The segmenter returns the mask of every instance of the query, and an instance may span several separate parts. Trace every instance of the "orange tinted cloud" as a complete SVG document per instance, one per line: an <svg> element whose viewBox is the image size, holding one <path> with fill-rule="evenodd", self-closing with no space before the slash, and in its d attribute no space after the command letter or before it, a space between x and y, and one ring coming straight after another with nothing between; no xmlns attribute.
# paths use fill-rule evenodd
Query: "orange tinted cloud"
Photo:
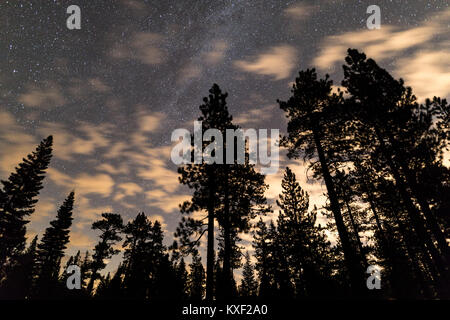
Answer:
<svg viewBox="0 0 450 320"><path fill-rule="evenodd" d="M56 185L64 187L68 190L74 189L77 195L81 196L90 194L94 194L99 195L103 197L108 197L112 192L114 184L114 180L108 175L103 173L99 174L92 174L82 173L74 177L60 171L54 168L50 167L47 171L49 179L53 181Z"/></svg>
<svg viewBox="0 0 450 320"><path fill-rule="evenodd" d="M267 51L245 61L243 60L235 62L235 66L241 70L261 75L271 76L278 80L284 79L290 77L293 70L296 66L297 60L297 53L294 47L287 45L282 45L280 46L272 47Z"/></svg>
<svg viewBox="0 0 450 320"><path fill-rule="evenodd" d="M306 4L296 4L291 6L284 11L286 15L287 16L292 19L297 20L302 20L306 18L311 15L314 11L315 10L315 6Z"/></svg>
<svg viewBox="0 0 450 320"><path fill-rule="evenodd" d="M38 87L34 85L28 86L27 91L18 97L18 101L28 107L37 107L46 109L58 106L65 105L66 101L62 92L61 88L57 84L53 83L44 83L43 87Z"/></svg>
<svg viewBox="0 0 450 320"><path fill-rule="evenodd" d="M397 59L396 63L391 70L395 76L404 78L407 85L412 87L414 92L418 97L420 101L435 95L444 96L450 95L450 42L441 39L449 36L448 22L450 18L450 8L427 20L417 27L403 30L394 26L384 25L378 30L363 30L345 33L328 37L323 41L319 55L315 59L313 63L323 70L334 69L342 64L348 48L356 48L365 52L367 56L381 62L386 59Z"/></svg>
<svg viewBox="0 0 450 320"><path fill-rule="evenodd" d="M140 32L133 34L130 38L131 40L126 43L115 43L110 53L113 58L120 59L134 59L139 61L144 64L153 65L162 64L165 60L165 54L161 47L161 45L163 38L161 35L155 33Z"/></svg>
<svg viewBox="0 0 450 320"><path fill-rule="evenodd" d="M45 122L42 127L38 129L38 132L45 136L50 135L54 135L54 156L63 160L74 160L74 155L91 155L100 148L105 148L110 145L110 141L106 135L111 131L111 127L106 124L95 125L87 123L80 123L74 130L68 131L64 125L56 123Z"/></svg>
<svg viewBox="0 0 450 320"><path fill-rule="evenodd" d="M226 51L228 47L228 44L223 40L217 40L213 42L211 50L210 50L205 53L205 62L211 65L214 65L220 62L224 59Z"/></svg>
<svg viewBox="0 0 450 320"><path fill-rule="evenodd" d="M23 128L21 127L10 113L5 111L0 111L0 173L2 174L2 178L7 178L7 175L14 170L15 166L22 161L22 158L26 157L26 155L32 152L36 147L38 142L36 141L34 137L24 132Z"/></svg>
<svg viewBox="0 0 450 320"><path fill-rule="evenodd" d="M33 222L37 222L45 219L51 216L56 216L57 210L55 203L56 203L56 200L51 198L50 199L46 198L48 199L40 199L37 203L35 208L35 212L30 216L30 220Z"/></svg>

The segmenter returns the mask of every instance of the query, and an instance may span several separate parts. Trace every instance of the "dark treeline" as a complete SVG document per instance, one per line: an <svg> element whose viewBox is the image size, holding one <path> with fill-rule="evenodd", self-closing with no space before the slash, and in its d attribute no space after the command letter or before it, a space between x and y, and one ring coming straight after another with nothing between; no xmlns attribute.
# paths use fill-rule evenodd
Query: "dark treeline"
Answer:
<svg viewBox="0 0 450 320"><path fill-rule="evenodd" d="M445 99L434 98L419 105L411 89L357 50L349 49L345 61L343 86L347 92L334 91L330 77L318 78L315 69L300 71L287 101L278 101L288 120L287 135L281 138L281 145L287 149L289 158L306 160L314 178L325 183L327 200L322 208L310 208L308 193L303 190L291 168L285 168L278 201L279 213L276 221L264 222L262 217L273 210L265 198L266 180L248 160L243 163L221 164L207 163L182 165L178 170L180 183L192 189L192 198L180 205L181 219L172 245L166 247L160 221L153 222L142 212L126 224L118 213L104 213L91 227L99 233L98 242L92 250L63 259L69 243L75 192L69 193L40 239L36 236L27 246L26 226L34 209L52 154L52 136L47 138L19 164L7 180L1 181L0 198L0 299L119 299L197 301L203 300L254 299L376 298L381 299L450 299L450 249L448 244L450 228L450 169L443 164L444 151L449 147L449 107ZM226 148L235 148L236 141L226 141L225 129L238 129L227 109L227 96L215 83L200 108L203 130L214 128L223 133L223 154L205 144L205 153L213 157L226 157ZM381 266L381 290L369 290L366 284L370 265ZM69 275L66 271L71 264L79 267L81 283L80 290L69 290L66 285ZM242 232L253 234L254 260L240 245ZM113 273L105 273L106 262L120 252L121 246L124 258ZM206 261L202 261L198 248L204 236L206 243ZM241 283L235 282L234 269L243 269ZM318 214L326 218L327 225L317 223ZM337 235L332 244L326 234Z"/></svg>

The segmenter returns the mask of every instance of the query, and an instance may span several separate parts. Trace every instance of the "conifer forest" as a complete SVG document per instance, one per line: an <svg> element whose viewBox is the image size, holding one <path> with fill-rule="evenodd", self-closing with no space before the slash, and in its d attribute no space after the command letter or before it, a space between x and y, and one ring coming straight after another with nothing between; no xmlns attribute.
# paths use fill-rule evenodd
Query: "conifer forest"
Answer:
<svg viewBox="0 0 450 320"><path fill-rule="evenodd" d="M145 1L82 2L71 11L61 4L15 1L0 3L1 29L6 37L1 50L8 57L0 66L0 300L64 300L176 302L187 306L230 301L245 302L322 300L450 300L450 107L447 100L450 94L448 7L435 0L429 14L435 18L423 21L425 1L403 9L421 16L406 27L390 16L402 7L396 0L388 17L385 1L381 1L381 28L368 28L377 21L356 1L343 1L348 17L361 14L359 26L333 30L331 21L315 21L315 15L324 15L340 26L335 1L289 1L290 5L272 1L167 2ZM294 34L313 24L324 34L321 45L305 34L298 43ZM241 143L228 132L255 132L258 148L252 149L250 140ZM273 146L266 155L277 169L269 172L261 150L268 143ZM41 20L45 12L60 12L49 16L48 28ZM246 10L261 12L260 25ZM262 137L265 128L278 130L276 135ZM276 20L270 24L270 3ZM173 139L182 126L185 134ZM110 23L108 15L118 18Z"/></svg>

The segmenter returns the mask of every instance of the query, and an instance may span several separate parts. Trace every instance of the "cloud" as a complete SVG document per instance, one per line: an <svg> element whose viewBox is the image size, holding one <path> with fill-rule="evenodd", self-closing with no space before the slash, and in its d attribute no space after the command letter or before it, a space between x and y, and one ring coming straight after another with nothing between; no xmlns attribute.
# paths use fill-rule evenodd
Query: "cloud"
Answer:
<svg viewBox="0 0 450 320"><path fill-rule="evenodd" d="M92 206L89 199L85 196L81 194L76 195L74 213L74 221L73 225L79 230L86 230L86 226L88 229L92 223L97 220L101 218L101 214L107 212L114 212L111 206Z"/></svg>
<svg viewBox="0 0 450 320"><path fill-rule="evenodd" d="M392 57L396 54L408 49L416 47L425 43L431 39L435 35L435 30L430 26L424 26L402 31L396 27L390 26L384 26L380 29L376 30L366 30L349 32L339 35L327 37L322 44L321 51L313 62L321 69L329 69L335 66L336 63L343 63L346 52L349 47L362 49L369 57L373 57L380 61L387 58Z"/></svg>
<svg viewBox="0 0 450 320"><path fill-rule="evenodd" d="M114 186L114 182L112 178L108 175L103 173L99 174L92 174L82 173L74 177L68 175L54 168L50 167L47 171L49 179L53 181L56 185L64 187L68 190L75 189L75 193L80 196L91 194L95 194L104 197L108 197L112 192Z"/></svg>
<svg viewBox="0 0 450 320"><path fill-rule="evenodd" d="M101 79L97 78L90 78L88 82L94 91L102 93L107 92L108 92L112 89L104 83Z"/></svg>
<svg viewBox="0 0 450 320"><path fill-rule="evenodd" d="M58 106L65 105L66 101L61 91L61 89L58 84L52 83L44 83L43 87L37 87L36 85L32 85L28 86L26 93L22 94L18 97L18 101L28 107L37 107L45 109L49 109Z"/></svg>
<svg viewBox="0 0 450 320"><path fill-rule="evenodd" d="M198 78L200 77L202 72L202 68L200 66L196 65L190 63L190 64L187 65L181 68L177 82L180 84L184 83L192 79Z"/></svg>
<svg viewBox="0 0 450 320"><path fill-rule="evenodd" d="M96 167L96 170L101 171L103 171L112 175L127 174L129 173L129 168L124 164L123 163L119 166L114 166L108 163L102 163Z"/></svg>
<svg viewBox="0 0 450 320"><path fill-rule="evenodd" d="M96 125L84 122L81 123L74 129L69 132L64 125L57 123L46 122L38 130L38 132L45 136L50 135L54 135L54 156L63 160L74 160L74 155L91 155L100 148L105 148L109 146L110 142L106 135L111 131L111 127L106 124L98 124Z"/></svg>
<svg viewBox="0 0 450 320"><path fill-rule="evenodd" d="M293 19L296 20L303 20L311 15L315 7L316 6L304 4L295 4L284 10L284 12L288 17Z"/></svg>
<svg viewBox="0 0 450 320"><path fill-rule="evenodd" d="M446 96L450 94L449 78L450 72L450 41L441 40L449 36L448 21L450 17L450 8L432 17L416 27L404 30L394 26L384 25L378 30L364 30L345 33L328 37L323 40L320 53L313 61L321 70L334 69L343 62L348 48L356 48L365 52L367 56L373 58L378 62L388 59L396 60L392 71L395 76L404 78L407 85L411 86L420 101L435 95Z"/></svg>
<svg viewBox="0 0 450 320"><path fill-rule="evenodd" d="M82 173L75 178L74 183L74 187L77 193L81 195L92 194L96 194L105 197L109 196L111 193L114 185L114 181L109 175L105 174L90 175L85 173Z"/></svg>
<svg viewBox="0 0 450 320"><path fill-rule="evenodd" d="M130 41L123 43L116 43L111 50L110 54L113 58L120 59L132 59L137 60L144 64L151 65L157 65L163 63L165 60L165 54L161 47L163 37L155 33L139 32L132 35Z"/></svg>
<svg viewBox="0 0 450 320"><path fill-rule="evenodd" d="M50 180L51 180L58 186L68 187L70 188L71 187L72 179L70 176L50 166L47 170L47 174Z"/></svg>
<svg viewBox="0 0 450 320"><path fill-rule="evenodd" d="M165 232L167 232L167 225L163 216L159 215L150 215L146 217L154 223L154 222L158 221L161 225L161 229Z"/></svg>
<svg viewBox="0 0 450 320"><path fill-rule="evenodd" d="M83 232L75 231L71 231L70 234L70 247L79 249L84 248L92 248L95 243L95 240L94 240L84 233Z"/></svg>
<svg viewBox="0 0 450 320"><path fill-rule="evenodd" d="M280 45L282 46L273 47L265 53L260 54L249 61L236 61L235 66L241 70L262 75L273 76L277 80L288 78L296 65L297 61L297 52L294 47L287 45Z"/></svg>
<svg viewBox="0 0 450 320"><path fill-rule="evenodd" d="M223 60L225 56L226 51L228 47L228 44L223 40L217 40L213 42L211 50L206 52L205 55L205 59L204 59L207 64L213 65L217 64Z"/></svg>
<svg viewBox="0 0 450 320"><path fill-rule="evenodd" d="M5 111L0 111L0 174L5 175L11 173L14 169L22 160L28 154L35 150L37 143L34 137L24 132L23 128L18 123L10 113Z"/></svg>
<svg viewBox="0 0 450 320"><path fill-rule="evenodd" d="M412 86L414 93L423 100L423 98L437 96L445 97L450 95L450 42L445 50L434 51L430 50L418 52L409 58L398 59L397 67L394 72L405 79L407 85Z"/></svg>
<svg viewBox="0 0 450 320"><path fill-rule="evenodd" d="M135 183L131 182L126 182L128 183L122 183L117 185L118 189L122 190L115 195L114 200L118 201L122 199L127 196L133 196L139 193L143 192L143 190L140 186Z"/></svg>
<svg viewBox="0 0 450 320"><path fill-rule="evenodd" d="M131 134L131 140L135 147L140 148L146 148L148 144L149 138L148 133L153 132L160 128L162 123L166 117L163 113L157 112L151 112L145 111L143 106L139 106L142 110L136 113L137 130Z"/></svg>
<svg viewBox="0 0 450 320"><path fill-rule="evenodd" d="M104 154L104 157L108 159L114 159L120 156L123 152L128 146L125 142L120 142L120 141L112 144L109 148Z"/></svg>
<svg viewBox="0 0 450 320"><path fill-rule="evenodd" d="M241 126L256 125L268 120L273 119L275 111L276 113L277 111L281 118L282 113L278 111L278 106L274 104L270 104L259 108L253 108L248 110L243 113L239 114L238 116L234 117L234 121Z"/></svg>
<svg viewBox="0 0 450 320"><path fill-rule="evenodd" d="M179 211L179 204L181 204L185 201L189 200L192 196L180 194L172 194L159 189L149 191L145 192L146 196L148 200L148 205L158 208L166 213L170 213L174 211Z"/></svg>
<svg viewBox="0 0 450 320"><path fill-rule="evenodd" d="M139 119L139 125L140 131L145 132L150 132L154 131L160 127L162 121L166 118L165 114L159 112L155 112L155 113L146 114L144 113L140 113L138 117Z"/></svg>
<svg viewBox="0 0 450 320"><path fill-rule="evenodd" d="M55 199L49 198L51 199L41 199L37 202L36 206L35 211L30 217L31 222L38 222L43 220L51 216L56 216L57 211L55 203Z"/></svg>
<svg viewBox="0 0 450 320"><path fill-rule="evenodd" d="M173 192L179 187L178 176L177 172L166 167L167 162L170 158L169 157L165 159L151 158L147 159L147 163L146 167L140 168L137 170L137 174L140 178L153 181L154 185L164 190L169 192Z"/></svg>
<svg viewBox="0 0 450 320"><path fill-rule="evenodd" d="M169 168L167 164L170 164L170 154L173 146L161 146L159 147L142 147L139 152L125 152L124 156L134 163L136 168L137 176L145 180L153 181L155 187L160 188L167 192L173 192L177 190L179 186L178 178L178 174L175 168L173 169Z"/></svg>

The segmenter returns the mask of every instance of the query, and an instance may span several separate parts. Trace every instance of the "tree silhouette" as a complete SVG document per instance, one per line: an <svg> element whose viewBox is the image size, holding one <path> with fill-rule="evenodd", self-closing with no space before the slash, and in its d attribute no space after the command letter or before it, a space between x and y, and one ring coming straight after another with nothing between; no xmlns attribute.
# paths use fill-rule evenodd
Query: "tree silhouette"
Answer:
<svg viewBox="0 0 450 320"><path fill-rule="evenodd" d="M203 298L205 291L205 271L202 263L201 258L196 249L192 253L192 262L189 267L190 267L190 271L188 279L189 296L191 300L195 301L199 301Z"/></svg>
<svg viewBox="0 0 450 320"><path fill-rule="evenodd" d="M26 229L25 225L29 222L25 219L34 212L34 206L37 201L36 197L38 196L41 189L45 171L49 164L52 154L53 137L49 136L41 142L34 152L30 154L15 168L15 172L11 174L8 180L2 180L3 190L0 191L0 281L6 276L5 273L6 264L13 265L18 255L22 252L25 247L26 239L25 237Z"/></svg>
<svg viewBox="0 0 450 320"><path fill-rule="evenodd" d="M60 207L57 213L56 219L50 222L51 226L46 229L41 241L38 245L36 266L37 272L37 277L34 288L36 297L40 299L50 298L54 296L59 288L59 276L61 259L64 257L64 252L69 242L69 234L73 219L72 214L74 202L74 192L71 191Z"/></svg>
<svg viewBox="0 0 450 320"><path fill-rule="evenodd" d="M178 169L180 176L180 183L187 185L190 188L195 190L191 200L184 203L181 207L181 213L190 213L195 211L206 210L207 216L203 219L208 219L205 225L202 220L195 220L189 217L187 219L183 217L175 236L180 237L183 246L188 246L191 248L199 243L201 237L207 232L208 236L207 241L207 268L206 291L206 299L210 300L213 298L214 250L214 225L216 209L217 187L218 181L217 176L218 165L214 164L207 164L203 162L202 164L188 164ZM226 101L227 93L222 93L217 83L209 91L209 96L203 99L204 104L199 107L202 114L198 120L203 122L202 127L203 133L210 128L219 130L222 132L228 128L232 128L231 117L228 112ZM197 238L193 241L190 240L190 236L197 234Z"/></svg>
<svg viewBox="0 0 450 320"><path fill-rule="evenodd" d="M254 273L254 269L251 263L250 258L248 251L247 251L245 255L245 263L243 269L243 276L239 289L239 293L241 297L248 298L252 298L256 297L257 293L258 285L257 281L255 279Z"/></svg>
<svg viewBox="0 0 450 320"><path fill-rule="evenodd" d="M382 166L386 176L393 179L400 198L407 215L406 219L412 225L414 235L418 240L418 244L423 263L427 266L428 271L434 279L440 278L441 285L435 287L441 294L448 295L447 289L449 284L448 255L449 249L446 238L438 219L430 208L430 202L420 190L418 175L425 168L430 168L433 163L440 164L439 157L447 141L443 128L448 120L448 107L445 102L434 98L434 103L428 102L424 105L418 105L410 87L405 87L402 79L396 80L385 70L381 68L371 59L366 59L365 55L353 49L349 49L344 68L344 79L342 83L351 95L347 103L354 117L354 126L358 131L359 143L364 143L367 151L374 151L369 154L371 164L378 167Z"/></svg>
<svg viewBox="0 0 450 320"><path fill-rule="evenodd" d="M273 300L330 298L445 299L450 297L450 213L450 170L444 161L449 139L450 108L446 100L435 97L418 104L411 88L406 87L402 79L396 80L373 60L352 48L345 59L343 86L348 94L332 93L332 82L327 75L321 80L314 69L300 72L293 85L290 99L278 102L288 119L287 135L281 139L290 158L307 160L314 179L324 179L327 199L323 206L310 208L309 197L290 168L286 167L281 184L281 194L276 202L279 212L275 219L264 222L261 217L272 210L265 197L268 185L249 160L249 152L245 146L245 161L227 157L227 149L237 155L237 138L226 135L227 129L238 130L227 108L227 95L215 83L200 107L203 134L209 129L217 129L220 135L202 143L202 154L224 163L212 163L205 160L178 168L179 181L191 189L192 198L179 206L182 216L172 246L164 245L164 232L159 221L152 222L142 211L125 225L120 214L105 213L91 225L100 238L91 255L88 249L83 256L80 251L64 260L65 250L68 246L74 200L73 191L68 195L39 242L36 235L25 250L27 219L33 212L52 153L52 136L44 139L33 153L27 156L0 188L0 299L130 299L153 302L163 300L199 302L203 300L225 302L234 299L269 299ZM368 290L366 268L374 263L382 267L383 290ZM79 265L81 273L81 290L67 290L65 286L68 275L65 270L72 264ZM241 264L241 244L249 231L253 235L254 267L248 250ZM117 245L123 245L123 258L115 271L105 273L106 261L119 253ZM198 248L207 233L206 272ZM242 267L242 278L238 289L233 271ZM200 155L195 142L191 147L191 160ZM185 260L189 254L192 258L187 268Z"/></svg>
<svg viewBox="0 0 450 320"><path fill-rule="evenodd" d="M125 248L124 255L124 267L126 270L124 281L124 285L129 296L142 299L146 297L147 292L146 292L150 285L149 282L149 276L153 262L150 250L151 250L153 245L152 240L152 236L153 226L144 213L139 213L137 217L126 225L123 231L125 235L125 240L122 246Z"/></svg>
<svg viewBox="0 0 450 320"><path fill-rule="evenodd" d="M87 293L92 293L95 281L101 277L98 272L106 266L104 260L110 258L119 252L119 250L112 248L114 244L122 239L120 235L124 227L122 218L119 214L111 213L102 213L102 219L94 222L92 225L92 229L101 231L99 243L95 246L91 264L90 265L91 276L87 288Z"/></svg>
<svg viewBox="0 0 450 320"><path fill-rule="evenodd" d="M350 240L349 234L340 208L336 186L331 174L331 163L338 161L334 156L336 147L341 144L336 138L339 134L339 121L335 118L342 103L342 93L338 95L331 93L332 82L327 74L324 79L317 80L316 70L308 70L300 72L293 85L292 95L286 102L278 100L281 109L285 111L289 119L288 126L288 136L282 138L282 144L288 148L288 158L298 158L302 150L308 160L318 157L320 165L316 170L324 179L330 203L330 208L333 214L347 265L351 286L355 293L365 291L363 278L364 272L359 258Z"/></svg>
<svg viewBox="0 0 450 320"><path fill-rule="evenodd" d="M31 293L33 282L33 278L35 274L35 267L37 255L37 246L38 236L35 236L26 250L17 257L17 262L11 270L7 272L8 276L4 282L0 285L0 299L14 299L12 300L28 299L31 297Z"/></svg>
<svg viewBox="0 0 450 320"><path fill-rule="evenodd" d="M258 274L259 283L258 296L265 299L272 298L275 294L275 276L276 260L275 262L272 247L274 239L274 234L268 229L266 224L260 219L257 223L253 232L253 246L255 249L255 255L256 261L255 268Z"/></svg>
<svg viewBox="0 0 450 320"><path fill-rule="evenodd" d="M177 295L173 299L180 300L186 300L188 297L188 277L189 277L188 273L186 269L186 265L183 258L182 258L178 264L174 263L175 273L175 282L174 290Z"/></svg>
<svg viewBox="0 0 450 320"><path fill-rule="evenodd" d="M295 294L300 297L317 297L323 294L332 287L332 269L331 246L323 232L323 227L316 225L317 213L314 211L309 212L309 197L307 193L303 191L296 179L295 175L287 166L282 182L282 194L280 194L277 203L281 210L278 217L276 237L287 263L291 281L295 287Z"/></svg>
<svg viewBox="0 0 450 320"><path fill-rule="evenodd" d="M212 300L213 268L212 256L214 252L214 223L216 219L221 228L222 244L222 263L223 281L217 281L223 288L218 289L227 297L232 295L233 271L233 265L232 261L236 262L236 252L237 232L248 232L251 220L258 214L263 214L269 210L266 204L264 193L267 187L264 183L264 176L256 172L253 165L249 165L248 154L244 164L238 164L235 157L232 164L226 159L227 147L232 144L224 138L222 151L223 164L189 164L179 168L180 182L195 190L192 199L182 204L181 209L183 213L205 210L208 215L203 219L208 219L206 224L201 220L183 217L175 236L180 238L182 245L191 248L199 243L201 237L208 231L207 272L206 299ZM209 97L204 99L204 104L199 107L202 113L198 120L203 122L202 128L203 133L209 129L217 129L225 138L227 129L239 129L232 122L232 118L228 111L226 102L227 94L222 92L218 85L214 84L210 91ZM196 236L195 240L191 240L192 236Z"/></svg>

